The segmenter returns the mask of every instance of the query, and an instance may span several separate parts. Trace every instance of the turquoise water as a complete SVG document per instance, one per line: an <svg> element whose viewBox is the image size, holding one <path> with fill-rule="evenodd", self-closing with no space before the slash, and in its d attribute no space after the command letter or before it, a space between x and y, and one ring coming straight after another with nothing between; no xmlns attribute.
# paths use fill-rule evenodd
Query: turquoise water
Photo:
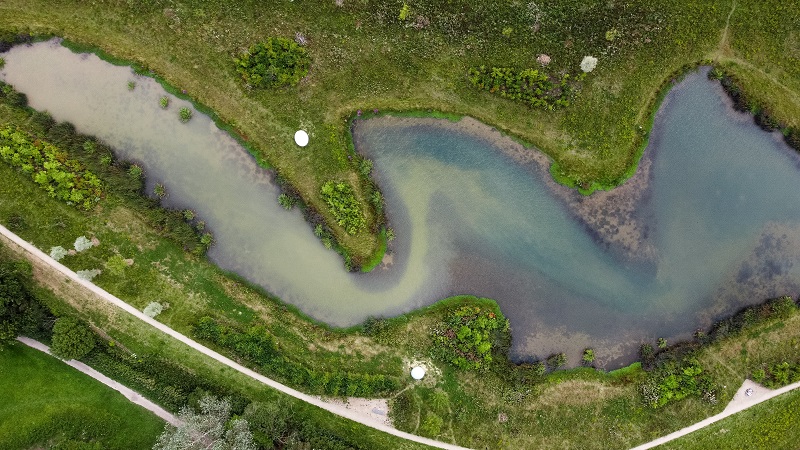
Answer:
<svg viewBox="0 0 800 450"><path fill-rule="evenodd" d="M723 314L773 295L800 293L800 200L793 190L800 183L799 158L773 135L761 132L746 118L732 112L718 86L699 74L691 75L670 93L656 119L653 136L646 154L652 164L636 214L651 252L641 259L602 242L566 200L575 194L550 182L544 166L515 161L500 148L514 145L485 127L451 123L441 120L380 118L357 122L353 131L357 149L375 160L375 175L385 192L390 219L398 237L391 247L391 261L369 274L347 274L338 255L323 248L297 211L285 212L277 203L278 191L268 174L237 143L199 112L187 125L177 121L177 108L189 104L174 97L167 112L158 108L158 98L166 94L156 82L88 55L73 54L53 41L11 49L1 76L27 95L33 108L50 111L56 119L71 121L80 132L97 135L119 150L122 157L142 162L151 187L157 181L166 185L170 206L195 209L215 235L216 243L209 254L213 262L262 286L317 319L339 326L356 324L368 316L399 314L454 294L471 294L495 298L512 323L515 357L524 358L564 350L575 363L584 347L595 347L600 362L610 367L629 361L641 342L684 337ZM137 82L133 92L127 90L129 79ZM291 142L294 130L286 130L285 140Z"/></svg>

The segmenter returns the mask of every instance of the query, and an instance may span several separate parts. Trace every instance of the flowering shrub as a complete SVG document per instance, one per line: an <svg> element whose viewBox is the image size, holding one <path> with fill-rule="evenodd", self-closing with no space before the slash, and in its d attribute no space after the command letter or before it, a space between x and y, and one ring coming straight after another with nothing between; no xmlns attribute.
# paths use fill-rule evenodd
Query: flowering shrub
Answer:
<svg viewBox="0 0 800 450"><path fill-rule="evenodd" d="M592 72L595 68L597 64L598 60L597 58L590 56L585 56L580 64L581 70L586 73Z"/></svg>

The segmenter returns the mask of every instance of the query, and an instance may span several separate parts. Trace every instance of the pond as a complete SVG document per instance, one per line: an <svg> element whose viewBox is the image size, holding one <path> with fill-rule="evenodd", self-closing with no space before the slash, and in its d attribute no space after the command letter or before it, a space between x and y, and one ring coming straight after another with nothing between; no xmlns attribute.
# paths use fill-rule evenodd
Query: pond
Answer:
<svg viewBox="0 0 800 450"><path fill-rule="evenodd" d="M632 360L640 344L661 337L674 341L745 305L778 295L800 293L800 198L792 190L800 184L800 158L775 135L761 132L749 117L734 112L718 85L700 73L690 74L670 92L659 111L649 145L636 176L620 188L585 197L554 183L547 172L548 161L535 150L527 149L474 120L452 121L385 117L358 121L353 130L357 149L375 161L375 175L385 194L390 220L397 234L387 262L369 274L346 273L339 255L324 248L298 211L284 211L277 202L278 189L242 146L198 112L188 124L178 122L177 108L192 105L173 96L168 110L159 109L158 99L167 93L155 81L104 62L93 55L75 54L53 41L12 48L1 77L28 95L31 106L73 123L79 131L98 136L119 150L121 157L143 163L150 188L158 181L167 186L167 206L194 209L214 233L216 241L208 255L213 262L258 284L317 319L338 326L353 325L370 316L404 313L456 293L495 298L513 325L513 355L522 360L564 350L576 364L584 347L594 347L601 364L613 368ZM286 130L286 142L291 142L294 130ZM128 91L129 80L136 80L135 90Z"/></svg>

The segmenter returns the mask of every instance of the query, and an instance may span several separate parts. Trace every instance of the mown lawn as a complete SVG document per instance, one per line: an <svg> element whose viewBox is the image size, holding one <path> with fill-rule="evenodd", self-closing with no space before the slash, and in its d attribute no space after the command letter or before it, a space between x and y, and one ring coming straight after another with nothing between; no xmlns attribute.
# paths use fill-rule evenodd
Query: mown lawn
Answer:
<svg viewBox="0 0 800 450"><path fill-rule="evenodd" d="M7 449L50 448L57 446L68 447L78 442L89 443L104 449L150 449L165 426L163 420L146 410L131 403L120 394L72 368L55 358L20 344L16 344L0 352L0 448Z"/></svg>
<svg viewBox="0 0 800 450"><path fill-rule="evenodd" d="M797 426L800 421L800 391L794 390L744 411L671 442L657 447L658 449L705 450L725 449L736 450L768 450L797 448L800 437L800 427Z"/></svg>

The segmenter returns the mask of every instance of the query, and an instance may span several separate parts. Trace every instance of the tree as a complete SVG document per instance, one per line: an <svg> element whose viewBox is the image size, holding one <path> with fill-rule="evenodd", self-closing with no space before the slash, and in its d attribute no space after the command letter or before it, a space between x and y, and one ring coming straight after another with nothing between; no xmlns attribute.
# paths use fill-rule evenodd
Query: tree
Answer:
<svg viewBox="0 0 800 450"><path fill-rule="evenodd" d="M290 401L284 397L279 397L276 401L268 403L256 402L247 406L243 416L248 422L254 434L254 438L258 445L265 448L281 447L285 442L287 436L290 432L290 421L292 414L292 405Z"/></svg>
<svg viewBox="0 0 800 450"><path fill-rule="evenodd" d="M2 263L0 266L0 347L1 347L11 342L16 338L19 331L19 320L26 306L30 301L28 293L20 281L18 275L18 269L14 263Z"/></svg>
<svg viewBox="0 0 800 450"><path fill-rule="evenodd" d="M96 343L95 335L86 325L71 317L63 317L56 320L53 329L53 335L51 349L53 354L63 359L80 359L91 351L94 347Z"/></svg>
<svg viewBox="0 0 800 450"><path fill-rule="evenodd" d="M234 419L226 426L230 417L230 401L226 399L218 399L206 394L199 402L200 413L187 406L181 409L177 416L180 423L176 428L168 424L154 446L154 450L201 450L205 449L224 450L256 450L247 420L241 419Z"/></svg>

